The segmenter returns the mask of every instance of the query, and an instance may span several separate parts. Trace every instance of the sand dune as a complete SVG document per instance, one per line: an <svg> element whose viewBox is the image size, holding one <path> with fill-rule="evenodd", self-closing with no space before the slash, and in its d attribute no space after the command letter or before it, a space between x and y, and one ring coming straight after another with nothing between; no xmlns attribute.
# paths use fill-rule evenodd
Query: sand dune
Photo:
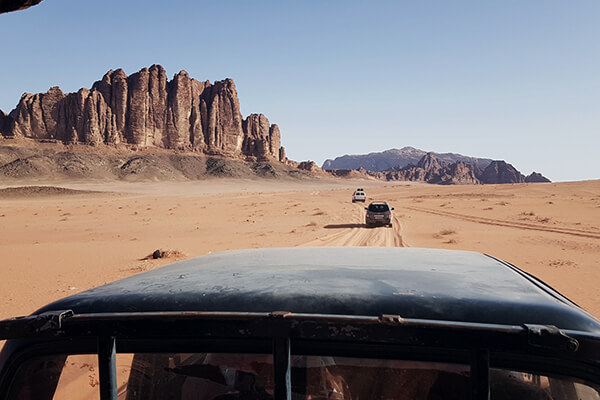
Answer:
<svg viewBox="0 0 600 400"><path fill-rule="evenodd" d="M600 181L542 184L447 186L392 184L367 181L284 181L256 180L215 180L171 183L66 183L58 186L70 189L13 189L0 192L0 250L2 254L0 289L3 299L0 305L0 318L29 314L48 302L89 288L181 259L229 249L292 246L400 246L460 249L487 253L512 263L537 276L595 315L600 317L600 298L596 293L600 278L596 270L600 252ZM364 205L350 202L354 187L365 187L369 200L386 200L395 208L394 227L368 228L364 226ZM170 250L171 257L154 260L146 258L156 249ZM94 191L88 194L71 190Z"/></svg>

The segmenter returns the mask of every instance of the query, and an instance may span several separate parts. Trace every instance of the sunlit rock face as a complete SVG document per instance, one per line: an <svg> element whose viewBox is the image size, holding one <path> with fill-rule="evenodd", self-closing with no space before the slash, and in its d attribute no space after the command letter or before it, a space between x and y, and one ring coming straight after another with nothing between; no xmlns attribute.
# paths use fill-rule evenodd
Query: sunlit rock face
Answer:
<svg viewBox="0 0 600 400"><path fill-rule="evenodd" d="M3 112L0 116L0 132L7 136L54 140L67 143L110 144L127 144L142 148L149 147L195 151L209 154L233 157L247 156L263 159L283 160L282 155L280 131L277 125L271 125L263 114L252 114L245 121L241 116L238 96L233 80L227 79L212 84L208 81L196 81L185 71L178 72L170 82L163 67L154 65L128 76L122 69L108 71L101 80L94 83L91 89L81 89L75 93L64 94L58 87L51 87L47 93L24 94L15 109L7 117Z"/></svg>

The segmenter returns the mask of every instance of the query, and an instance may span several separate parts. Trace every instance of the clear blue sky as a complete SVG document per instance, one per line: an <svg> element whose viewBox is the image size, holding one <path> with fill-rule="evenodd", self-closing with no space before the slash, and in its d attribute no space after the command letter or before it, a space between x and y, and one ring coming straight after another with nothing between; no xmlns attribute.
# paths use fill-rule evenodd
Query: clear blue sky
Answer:
<svg viewBox="0 0 600 400"><path fill-rule="evenodd" d="M587 0L356 1L346 0L260 1L240 0L180 1L47 0L28 10L0 15L0 110L12 111L23 92L43 92L56 85L69 92L90 86L109 69L122 68L129 74L156 63L166 68L169 79L183 68L195 79L216 81L229 77L236 81L243 115L261 112L280 127L288 156L296 160L314 160L320 165L326 158L411 146L430 151L455 153L506 160L527 175L535 170L556 181L600 178L600 0Z"/></svg>

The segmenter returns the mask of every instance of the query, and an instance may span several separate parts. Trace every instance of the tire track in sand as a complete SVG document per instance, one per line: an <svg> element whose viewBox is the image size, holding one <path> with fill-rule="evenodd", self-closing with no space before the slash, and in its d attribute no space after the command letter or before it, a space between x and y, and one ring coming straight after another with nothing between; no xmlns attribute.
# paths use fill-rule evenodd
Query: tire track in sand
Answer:
<svg viewBox="0 0 600 400"><path fill-rule="evenodd" d="M302 246L363 246L386 247L407 247L402 238L401 233L401 223L394 213L392 228L386 226L369 228L364 223L364 208L362 204L356 204L352 212L351 219L353 223L330 225L326 225L325 228L333 230L334 232L314 240L299 245Z"/></svg>
<svg viewBox="0 0 600 400"><path fill-rule="evenodd" d="M499 220L495 219L462 214L420 207L408 206L404 206L403 208L414 211L432 214L442 216L460 219L466 221L489 225L499 226L519 229L539 231L556 233L589 238L600 239L600 233L598 232L590 231L579 229L563 227L558 227L544 226L537 224L504 220Z"/></svg>

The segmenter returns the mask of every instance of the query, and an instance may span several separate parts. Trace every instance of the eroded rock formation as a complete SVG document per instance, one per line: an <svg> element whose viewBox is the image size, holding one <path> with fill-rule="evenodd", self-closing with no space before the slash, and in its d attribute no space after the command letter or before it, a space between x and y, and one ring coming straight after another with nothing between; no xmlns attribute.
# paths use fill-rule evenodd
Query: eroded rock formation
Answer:
<svg viewBox="0 0 600 400"><path fill-rule="evenodd" d="M274 158L284 161L285 154L281 147L281 140L279 128L276 124L270 124L268 119L262 114L250 114L243 122L242 126L245 134L242 146L242 151L246 154L254 154L259 157Z"/></svg>
<svg viewBox="0 0 600 400"><path fill-rule="evenodd" d="M202 153L232 157L245 156L283 161L285 157L278 126L270 123L263 114L252 114L246 120L242 119L237 92L233 80L227 79L212 84L208 81L201 82L189 77L187 72L181 71L168 82L165 70L159 65L153 65L129 76L121 69L108 71L101 80L94 83L91 89L81 89L76 93L65 94L57 87L53 87L46 93L24 94L16 108L8 116L0 115L0 127L3 135L8 136L55 140L66 143L111 144L123 143L135 146L197 151Z"/></svg>

